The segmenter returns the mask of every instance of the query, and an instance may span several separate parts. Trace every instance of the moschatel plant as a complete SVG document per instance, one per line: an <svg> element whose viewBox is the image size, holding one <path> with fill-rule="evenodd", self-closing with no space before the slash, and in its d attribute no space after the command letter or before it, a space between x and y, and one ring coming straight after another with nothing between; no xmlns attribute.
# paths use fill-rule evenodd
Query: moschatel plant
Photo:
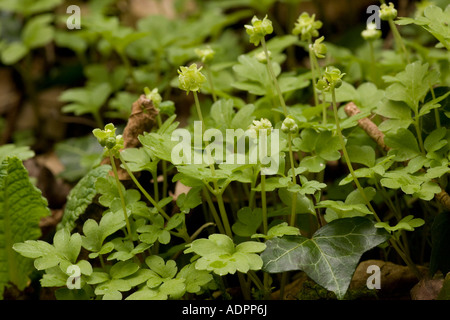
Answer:
<svg viewBox="0 0 450 320"><path fill-rule="evenodd" d="M306 12L301 13L290 34L273 36L274 27L267 14L262 20L255 15L245 29L254 50L226 63L216 59L221 47L202 43L207 34L195 38L196 49L180 58L175 55L187 52L174 47L180 39L173 34L163 35L155 31L155 40L148 45L149 36L124 30L116 35L106 32L106 24L122 31L118 21L98 20L105 26L97 36L119 56L129 85L145 93L135 102L142 114L155 110L154 126L137 133L138 146L127 147L125 129L122 135L113 123L104 124L98 109L113 92L120 92L125 84L95 80L95 72L91 73L90 85L81 91L68 90L60 97L79 113L92 112L100 126L92 132L103 149L104 161L87 172L70 192L64 214L51 243L38 239L37 225L30 226L31 234L16 240L6 233L10 248L1 248L10 266L26 264L33 259L35 268L41 272L40 286L58 288L55 293L57 299L198 299L216 297L212 292L219 292L223 298L233 298L228 288L239 285L241 297L248 299L270 298L274 289L283 292L294 271L303 271L314 281L340 299L345 299L354 271L366 252L381 252L386 259L400 258L420 279L424 276L415 265L420 259L410 234L421 234L424 244L432 237L430 264L432 273L450 271L445 249L440 243L450 232L443 224L450 209L450 199L446 191L450 157L448 65L448 54L450 6L444 9L431 5L415 18L398 18L392 3L381 6L380 19L388 22L396 44L394 49L380 49L381 34L370 26L362 33L362 51L354 54L325 41L319 31L324 24ZM18 157L4 159L0 168L0 200L2 220L14 225L12 216L25 214L8 205L14 201L14 172L20 172L24 185L16 188L31 191L21 200L28 205L37 205L36 219L47 213L45 201L29 183ZM188 154L202 154L202 163L173 162L172 154L179 141L174 133L180 130L173 103L165 93L177 88L193 95L195 108L185 128L194 137ZM403 39L396 25L420 25L437 45L432 48ZM285 49L297 46L306 50L310 69L283 70ZM278 154L267 153L255 163L249 161L251 153L261 153L261 145L253 142L264 138L266 143L278 143ZM141 61L147 53L156 59L150 63L155 72L150 78L130 62ZM211 137L203 136L208 129L213 129L224 138L232 131L232 138L214 142L224 147L212 149ZM21 275L11 274L6 279L23 288L30 271L28 267ZM228 150L245 160L216 162ZM158 29L151 20L138 22L139 31ZM277 170L268 175L266 157L276 157ZM236 21L246 15L241 12L216 26L219 32L226 21ZM188 187L187 191L175 196L173 185ZM151 78L162 84L148 87L141 83ZM194 130L197 118L202 123L201 133ZM266 138L276 132L279 138L274 142ZM239 141L250 148L237 151ZM169 64L160 63L168 54ZM163 176L163 187L157 180ZM433 228L422 228L434 222Z"/></svg>

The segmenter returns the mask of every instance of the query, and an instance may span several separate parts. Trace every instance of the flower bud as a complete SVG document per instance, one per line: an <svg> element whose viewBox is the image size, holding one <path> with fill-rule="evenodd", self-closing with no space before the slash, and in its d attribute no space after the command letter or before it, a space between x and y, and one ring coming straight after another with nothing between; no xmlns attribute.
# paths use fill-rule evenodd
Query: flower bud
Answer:
<svg viewBox="0 0 450 320"><path fill-rule="evenodd" d="M263 51L259 52L259 53L255 55L255 57L260 63L267 64L267 57L264 51ZM267 53L268 51L269 60L272 56L272 55L271 51L268 50Z"/></svg>
<svg viewBox="0 0 450 320"><path fill-rule="evenodd" d="M312 49L314 53L317 58L325 58L325 54L327 53L327 49L326 45L322 43L324 39L324 36L321 37L315 40L314 44L312 45Z"/></svg>
<svg viewBox="0 0 450 320"><path fill-rule="evenodd" d="M376 40L380 38L382 33L381 32L380 30L376 29L376 24L374 23L370 23L369 25L368 23L366 29L361 32L362 38L368 41L372 41Z"/></svg>
<svg viewBox="0 0 450 320"><path fill-rule="evenodd" d="M294 119L290 116L287 116L284 120L281 127L282 132L287 133L295 134L297 133L299 129L297 124Z"/></svg>
<svg viewBox="0 0 450 320"><path fill-rule="evenodd" d="M178 71L179 75L179 88L186 91L188 95L189 91L198 91L203 83L206 81L206 78L200 71L203 67L197 68L197 64L193 63L188 67L181 66Z"/></svg>
<svg viewBox="0 0 450 320"><path fill-rule="evenodd" d="M328 92L335 88L339 88L342 84L342 78L345 74L346 73L341 73L341 71L333 66L327 67L323 76L321 80L320 78L317 83L317 87L319 90Z"/></svg>
<svg viewBox="0 0 450 320"><path fill-rule="evenodd" d="M382 4L380 7L379 13L380 19L386 21L395 19L397 16L397 11L395 8L393 3L391 2L390 2L388 7L386 4Z"/></svg>
<svg viewBox="0 0 450 320"><path fill-rule="evenodd" d="M255 15L251 21L252 25L245 25L246 31L247 33L250 37L250 43L253 43L257 47L264 36L272 33L273 32L273 28L271 20L268 19L266 14L263 20L258 19Z"/></svg>
<svg viewBox="0 0 450 320"><path fill-rule="evenodd" d="M159 89L155 88L151 91L146 87L144 90L147 100L148 99L152 101L154 106L158 109L162 100L162 98L160 94L159 95L158 90Z"/></svg>
<svg viewBox="0 0 450 320"><path fill-rule="evenodd" d="M206 63L210 61L214 58L215 52L210 46L205 47L207 48L201 49L195 49L195 52L197 56L201 59L202 63Z"/></svg>
<svg viewBox="0 0 450 320"><path fill-rule="evenodd" d="M316 31L322 27L322 21L315 21L315 13L311 17L307 12L303 12L299 17L296 22L293 29L292 33L295 35L301 35L301 40L306 41L310 40L314 37L318 37L319 33L320 32Z"/></svg>

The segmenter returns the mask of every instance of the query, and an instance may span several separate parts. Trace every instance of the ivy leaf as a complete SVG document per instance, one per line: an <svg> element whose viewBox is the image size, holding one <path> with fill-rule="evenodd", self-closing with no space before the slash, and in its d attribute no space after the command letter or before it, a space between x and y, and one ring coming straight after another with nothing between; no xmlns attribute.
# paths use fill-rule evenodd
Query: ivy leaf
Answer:
<svg viewBox="0 0 450 320"><path fill-rule="evenodd" d="M300 236L287 236L266 241L267 249L261 254L264 264L263 271L275 273L297 270L302 270L314 281L328 290L333 291L339 299L343 298L349 286L352 276L363 253L386 241L390 235L384 230L375 228L373 222L369 219L361 217L342 219L333 221L318 230L311 239Z"/></svg>

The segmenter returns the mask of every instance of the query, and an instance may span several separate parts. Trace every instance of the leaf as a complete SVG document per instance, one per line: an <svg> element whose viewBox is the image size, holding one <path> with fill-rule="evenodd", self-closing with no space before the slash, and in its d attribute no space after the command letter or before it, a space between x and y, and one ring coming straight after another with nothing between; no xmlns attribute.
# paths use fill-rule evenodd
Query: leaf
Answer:
<svg viewBox="0 0 450 320"><path fill-rule="evenodd" d="M448 141L444 139L442 139L446 136L447 132L447 128L442 127L433 131L425 138L424 143L424 147L426 151L431 152L436 151L443 147L443 146L447 145Z"/></svg>
<svg viewBox="0 0 450 320"><path fill-rule="evenodd" d="M0 165L7 157L14 158L12 157L17 157L18 159L23 161L31 158L34 157L35 153L32 149L31 151L28 146L17 146L13 144L6 144L1 146L0 147Z"/></svg>
<svg viewBox="0 0 450 320"><path fill-rule="evenodd" d="M385 144L391 148L388 155L392 154L396 154L395 161L405 161L411 159L420 154L418 143L415 137L412 132L407 129L401 128L394 132L390 132L386 133L385 140Z"/></svg>
<svg viewBox="0 0 450 320"><path fill-rule="evenodd" d="M1 52L1 59L4 65L12 65L16 63L26 56L30 50L21 42L16 41L7 45Z"/></svg>
<svg viewBox="0 0 450 320"><path fill-rule="evenodd" d="M241 243L235 247L232 239L225 235L219 234L212 234L206 239L198 239L192 242L189 248L185 250L185 253L194 252L200 256L195 265L196 269L203 270L212 271L218 275L222 276L228 274L233 274L237 271L245 273L249 270L259 270L262 266L262 260L256 253L263 251L266 247L264 243L249 241Z"/></svg>
<svg viewBox="0 0 450 320"><path fill-rule="evenodd" d="M386 89L386 97L391 100L398 101L403 101L413 110L415 114L418 114L419 102L423 100L430 87L438 80L438 74L436 71L428 69L428 63L423 64L419 61L407 65L404 71L398 72L393 79L389 78L390 79L384 78L390 82L395 82Z"/></svg>
<svg viewBox="0 0 450 320"><path fill-rule="evenodd" d="M368 146L350 145L348 146L347 147L347 151L350 159L352 163L357 163L362 164L370 168L374 166L375 164L375 157L376 159L375 151L372 147Z"/></svg>
<svg viewBox="0 0 450 320"><path fill-rule="evenodd" d="M390 237L385 230L375 228L371 220L362 217L335 220L318 230L311 239L300 236L287 236L266 241L267 249L260 255L264 262L263 271L275 273L297 270L302 270L314 281L328 290L333 291L339 299L343 298L349 286L352 276L363 253L386 241Z"/></svg>
<svg viewBox="0 0 450 320"><path fill-rule="evenodd" d="M311 199L303 194L299 193L293 193L284 188L277 190L281 200L284 204L290 208L292 207L292 197L296 195L296 211L295 209L296 214L304 214L309 213L315 215L315 212L313 203Z"/></svg>
<svg viewBox="0 0 450 320"><path fill-rule="evenodd" d="M106 176L111 169L111 166L107 165L103 165L88 172L88 174L81 179L68 195L63 217L60 223L58 224L57 229L66 229L70 231L76 226L76 221L85 211L97 194L95 184L98 178Z"/></svg>
<svg viewBox="0 0 450 320"><path fill-rule="evenodd" d="M448 242L450 239L450 215L448 210L437 215L434 220L431 229L431 237L432 245L430 261L430 274L433 275L439 270L444 274L450 273L450 258Z"/></svg>
<svg viewBox="0 0 450 320"><path fill-rule="evenodd" d="M256 208L252 210L250 207L245 207L240 209L237 213L237 221L233 224L232 229L235 234L239 236L245 237L249 237L253 235L258 229L262 222L262 208Z"/></svg>
<svg viewBox="0 0 450 320"><path fill-rule="evenodd" d="M103 149L94 135L87 135L89 136L71 138L55 144L55 153L64 166L64 170L58 175L69 182L73 182L77 181L83 177L95 166L99 165L102 159Z"/></svg>
<svg viewBox="0 0 450 320"><path fill-rule="evenodd" d="M199 187L195 187L190 189L188 193L183 193L179 195L176 201L177 205L183 213L189 213L191 209L195 208L196 207L202 203L202 198L200 193L202 189Z"/></svg>
<svg viewBox="0 0 450 320"><path fill-rule="evenodd" d="M37 16L30 19L26 24L22 32L21 37L24 44L27 48L32 49L43 46L53 40L54 34L54 27L50 25L53 19L53 14L42 14Z"/></svg>
<svg viewBox="0 0 450 320"><path fill-rule="evenodd" d="M400 220L396 225L391 227L387 222L379 222L375 224L375 227L380 228L384 228L386 231L391 232L400 231L398 230L414 231L415 228L422 226L425 222L423 219L418 218L414 218L414 216L412 215L408 215Z"/></svg>
<svg viewBox="0 0 450 320"><path fill-rule="evenodd" d="M25 287L28 280L28 276L32 270L32 264L30 260L23 257L17 252L13 250L13 245L24 241L38 239L41 235L41 231L39 227L39 222L41 218L49 215L51 211L47 208L48 203L39 190L30 182L28 174L20 159L15 157L5 159L0 165L0 236L1 240L0 245L0 297L3 296L3 291L8 282L15 284L22 291Z"/></svg>

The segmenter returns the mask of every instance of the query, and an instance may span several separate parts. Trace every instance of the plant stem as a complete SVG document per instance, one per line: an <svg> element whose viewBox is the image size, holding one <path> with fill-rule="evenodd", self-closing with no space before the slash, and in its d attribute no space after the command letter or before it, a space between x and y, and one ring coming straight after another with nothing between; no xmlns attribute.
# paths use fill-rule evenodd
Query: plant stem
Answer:
<svg viewBox="0 0 450 320"><path fill-rule="evenodd" d="M131 241L133 241L132 236L130 224L128 217L126 208L125 199L122 191L121 186L118 175L117 169L115 164L115 160L111 152L109 152L110 160L112 166L115 179L117 188L118 190L121 201L123 211L127 229L128 235Z"/></svg>
<svg viewBox="0 0 450 320"><path fill-rule="evenodd" d="M130 176L133 181L139 189L149 201L161 214L167 221L170 220L170 217L148 193L142 186L129 168L122 156L119 153L119 157L125 169Z"/></svg>
<svg viewBox="0 0 450 320"><path fill-rule="evenodd" d="M409 56L401 36L393 20L389 18L388 22L398 48L400 48L403 52L406 63L408 64L410 63Z"/></svg>
<svg viewBox="0 0 450 320"><path fill-rule="evenodd" d="M216 191L215 194L217 199L219 210L221 216L222 222L223 222L226 234L227 235L231 238L232 238L232 231L228 220L227 213L225 208L221 189L220 191L217 185L217 182L215 182Z"/></svg>
<svg viewBox="0 0 450 320"><path fill-rule="evenodd" d="M261 174L261 196L262 206L263 226L263 233L267 235L268 230L268 226L267 207L266 200L265 181L265 175Z"/></svg>
<svg viewBox="0 0 450 320"><path fill-rule="evenodd" d="M420 125L420 118L418 114L416 112L414 120L414 124L417 135L418 140L420 149L423 154L425 154L426 153L424 147L424 143L422 137Z"/></svg>
<svg viewBox="0 0 450 320"><path fill-rule="evenodd" d="M274 85L282 107L285 115L286 117L288 114L287 109L281 90L271 63L271 60L269 55L264 37L262 37L261 42L266 58L267 62L267 66Z"/></svg>
<svg viewBox="0 0 450 320"><path fill-rule="evenodd" d="M202 123L203 132L205 130L204 123L204 122L200 105L197 92L195 91L193 91L194 98L197 112L200 120Z"/></svg>
<svg viewBox="0 0 450 320"><path fill-rule="evenodd" d="M315 65L317 62L314 55L312 48L312 39L309 39L308 47L308 51L309 55L311 72L312 81L313 91L315 106L319 105L318 104L318 97L316 87L316 78Z"/></svg>
<svg viewBox="0 0 450 320"><path fill-rule="evenodd" d="M332 98L332 102L337 131L340 140L343 153L347 166L358 189L365 202L368 207L373 214L378 223L381 221L375 211L367 197L355 174L349 157L346 149L345 142L342 132L340 127L335 94L335 89L333 86L331 89Z"/></svg>
<svg viewBox="0 0 450 320"><path fill-rule="evenodd" d="M292 149L292 135L293 134L289 133L288 141L289 149L289 154L291 166L292 176L292 180L295 185L296 183L295 167ZM296 212L295 213L296 207L297 199L297 193L293 193L292 196L292 200L291 213L289 226L295 226Z"/></svg>
<svg viewBox="0 0 450 320"><path fill-rule="evenodd" d="M215 222L218 228L220 233L225 234L225 230L219 216L215 207L210 196L209 192L206 187L203 187L203 191L207 202L209 206Z"/></svg>
<svg viewBox="0 0 450 320"><path fill-rule="evenodd" d="M213 80L212 75L212 73L209 67L209 66L205 68L207 72L207 76L208 80L210 86L213 99L214 103L215 102L217 101L217 97L215 92Z"/></svg>

